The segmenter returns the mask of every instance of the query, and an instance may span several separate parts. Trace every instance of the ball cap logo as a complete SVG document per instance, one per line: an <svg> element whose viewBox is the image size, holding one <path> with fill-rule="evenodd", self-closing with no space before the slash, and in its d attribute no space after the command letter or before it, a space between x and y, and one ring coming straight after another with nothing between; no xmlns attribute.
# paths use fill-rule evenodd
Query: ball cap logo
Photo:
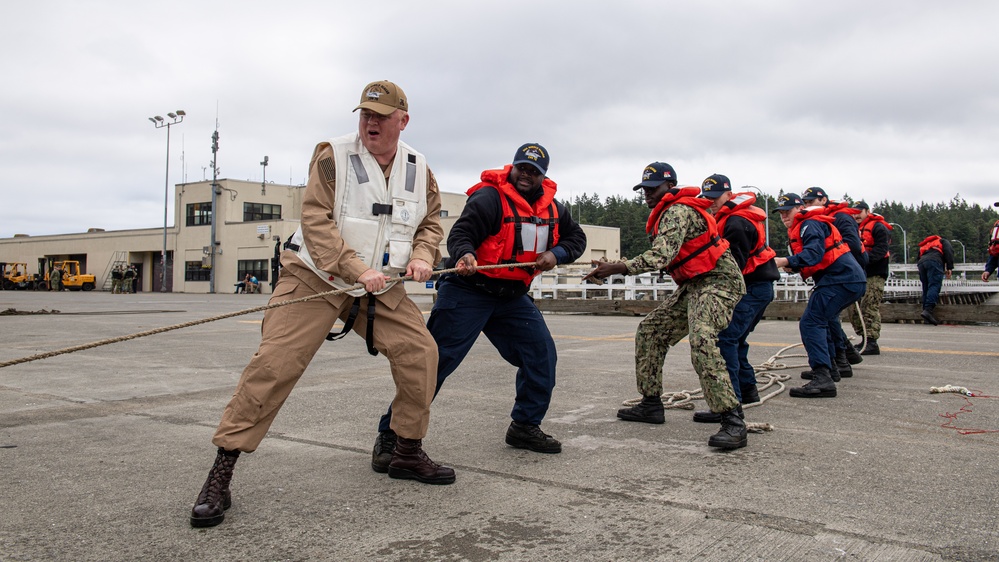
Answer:
<svg viewBox="0 0 999 562"><path fill-rule="evenodd" d="M655 174L661 171L657 170L653 166L649 166L644 170L643 177L643 181L647 181ZM664 170L661 172L664 179L668 179L672 178L672 173L668 170Z"/></svg>
<svg viewBox="0 0 999 562"><path fill-rule="evenodd" d="M534 145L530 145L532 146L525 147L522 151L525 157L535 162L545 157L543 150L539 147Z"/></svg>

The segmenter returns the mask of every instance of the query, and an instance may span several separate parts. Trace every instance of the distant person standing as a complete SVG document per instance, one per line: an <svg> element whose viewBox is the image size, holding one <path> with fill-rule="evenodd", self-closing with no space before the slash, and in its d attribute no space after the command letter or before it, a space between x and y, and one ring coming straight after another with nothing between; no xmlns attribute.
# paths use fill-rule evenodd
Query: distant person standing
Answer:
<svg viewBox="0 0 999 562"><path fill-rule="evenodd" d="M133 265L129 265L129 266L125 271L123 275L123 279L124 291L127 293L134 293L135 289L134 284L136 276L136 271Z"/></svg>
<svg viewBox="0 0 999 562"><path fill-rule="evenodd" d="M121 265L116 265L113 269L111 273L112 281L112 294L117 294L122 292L123 277L123 273Z"/></svg>
<svg viewBox="0 0 999 562"><path fill-rule="evenodd" d="M62 282L62 270L57 264L50 274L50 290L55 291L63 291Z"/></svg>
<svg viewBox="0 0 999 562"><path fill-rule="evenodd" d="M878 340L880 336L881 324L880 305L884 295L884 289L889 272L889 250L892 226L881 215L871 212L868 204L860 200L852 207L860 212L853 217L859 224L861 240L868 256L868 263L865 269L867 280L867 288L860 302L861 314L851 313L852 325L856 334L865 337L865 343L860 355L880 355Z"/></svg>
<svg viewBox="0 0 999 562"><path fill-rule="evenodd" d="M919 258L917 266L922 287L922 308L921 317L929 324L936 325L940 323L932 313L938 301L940 291L944 277L950 280L954 265L953 248L949 241L937 235L931 235L919 243Z"/></svg>

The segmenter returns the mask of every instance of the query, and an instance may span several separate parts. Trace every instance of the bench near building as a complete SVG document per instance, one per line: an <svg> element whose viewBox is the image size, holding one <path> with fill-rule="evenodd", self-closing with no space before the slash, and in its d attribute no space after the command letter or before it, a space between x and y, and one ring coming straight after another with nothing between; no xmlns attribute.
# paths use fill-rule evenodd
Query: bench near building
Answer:
<svg viewBox="0 0 999 562"><path fill-rule="evenodd" d="M111 291L111 271L118 265L135 265L139 291L163 291L162 255L166 247L166 291L191 293L232 292L235 284L249 274L259 279L261 292L270 293L274 274L272 258L276 257L280 246L298 229L305 186L298 186L225 179L218 179L213 197L211 180L176 185L174 191L174 226L112 231L94 227L83 233L33 236L26 234L0 239L0 262L23 262L33 269L42 257L51 262L69 260L79 261L81 270L96 276L97 289ZM580 262L587 263L592 259L618 259L620 255L620 234L618 228L582 225L589 242ZM446 256L446 235L463 209L467 195L442 191L442 225L446 233L440 251ZM432 287L408 281L407 288L411 293L432 292ZM215 215L221 219L212 224ZM212 270L215 274L212 288Z"/></svg>

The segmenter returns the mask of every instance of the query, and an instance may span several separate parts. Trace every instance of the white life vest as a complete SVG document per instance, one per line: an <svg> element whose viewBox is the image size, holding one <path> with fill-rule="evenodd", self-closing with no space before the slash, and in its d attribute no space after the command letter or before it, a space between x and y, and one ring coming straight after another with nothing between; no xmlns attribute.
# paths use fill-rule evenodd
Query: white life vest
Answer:
<svg viewBox="0 0 999 562"><path fill-rule="evenodd" d="M426 192L428 171L425 157L400 140L387 187L381 167L360 141L357 132L329 140L334 152L336 176L334 218L343 240L367 266L388 276L404 273L411 258L414 237L427 212ZM318 268L308 252L300 226L289 242L298 246L297 254L302 261L327 283L339 289L351 288L344 280ZM348 293L353 296L362 296L366 292L362 287ZM389 289L391 284L378 293Z"/></svg>

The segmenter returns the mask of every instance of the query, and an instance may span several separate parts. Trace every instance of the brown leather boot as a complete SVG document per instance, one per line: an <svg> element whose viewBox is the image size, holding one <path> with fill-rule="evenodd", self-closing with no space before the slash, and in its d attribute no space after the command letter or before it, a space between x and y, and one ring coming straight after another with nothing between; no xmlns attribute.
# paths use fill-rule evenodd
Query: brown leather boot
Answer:
<svg viewBox="0 0 999 562"><path fill-rule="evenodd" d="M453 483L456 477L453 468L439 465L430 459L422 449L422 441L418 439L409 439L399 436L388 469L388 474L391 478L402 479L413 479L423 483L444 485Z"/></svg>
<svg viewBox="0 0 999 562"><path fill-rule="evenodd" d="M190 516L190 523L192 527L209 527L219 525L224 519L224 513L231 505L231 495L229 487L233 473L234 466L239 455L239 450L227 451L220 447L217 456Z"/></svg>

